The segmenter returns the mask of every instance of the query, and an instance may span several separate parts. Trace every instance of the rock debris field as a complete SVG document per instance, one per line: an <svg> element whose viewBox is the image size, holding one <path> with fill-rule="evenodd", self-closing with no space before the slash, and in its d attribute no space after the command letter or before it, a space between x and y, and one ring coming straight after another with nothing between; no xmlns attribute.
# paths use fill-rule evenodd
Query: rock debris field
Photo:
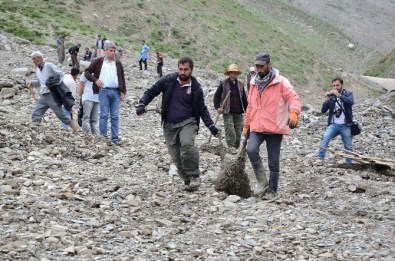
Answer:
<svg viewBox="0 0 395 261"><path fill-rule="evenodd" d="M321 136L326 128L326 115L321 115L318 108L305 106L301 116L299 127L283 140L279 197L275 202L268 202L252 197L246 199L216 191L214 183L221 168L221 157L206 151L201 151L202 184L199 190L191 193L185 191L167 152L160 124L160 115L151 111L140 117L135 116L134 106L138 98L156 79L153 64L149 64L152 75L140 78L136 64L125 64L128 92L126 101L122 105L120 116L120 134L122 145L114 148L94 137L60 130L60 123L51 111L46 114L45 121L38 127L30 126L34 98L24 87L24 80L34 79L34 70L29 54L36 49L44 50L48 61L56 61L55 50L47 46L38 48L22 40L1 35L0 40L0 84L1 88L0 117L0 260L251 260L395 260L395 175L393 170L381 170L367 166L359 169L357 163L347 168L341 164L343 159L330 153L322 164L318 164L315 157ZM394 110L381 97L355 101L355 118L363 125L363 133L353 139L354 151L371 157L395 158L395 127ZM204 86L207 102L213 117L212 98L216 83L223 76L196 68L194 74ZM199 147L208 142L209 132L202 124L196 142ZM245 167L253 188L255 179L248 159ZM176 62L168 61L165 73L176 69ZM342 147L339 137L331 142L331 147ZM149 107L159 107L160 98L156 98ZM265 163L267 162L264 144L260 150ZM61 68L68 73L70 68L65 64ZM214 137L211 142L214 147L219 144Z"/></svg>

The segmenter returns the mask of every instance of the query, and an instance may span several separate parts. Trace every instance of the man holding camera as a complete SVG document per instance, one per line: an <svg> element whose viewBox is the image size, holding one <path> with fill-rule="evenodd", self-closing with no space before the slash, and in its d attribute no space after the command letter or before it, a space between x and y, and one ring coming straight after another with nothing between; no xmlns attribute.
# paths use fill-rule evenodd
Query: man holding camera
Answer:
<svg viewBox="0 0 395 261"><path fill-rule="evenodd" d="M339 135L341 136L345 149L352 152L352 144L351 125L353 120L352 107L354 103L353 93L344 89L343 88L343 79L339 78L332 79L332 90L326 93L325 100L320 111L325 114L329 109L328 122L328 126L324 134L320 143L320 148L318 153L318 157L322 160L324 159L329 142L334 138ZM350 158L346 158L345 162L350 163L352 162Z"/></svg>

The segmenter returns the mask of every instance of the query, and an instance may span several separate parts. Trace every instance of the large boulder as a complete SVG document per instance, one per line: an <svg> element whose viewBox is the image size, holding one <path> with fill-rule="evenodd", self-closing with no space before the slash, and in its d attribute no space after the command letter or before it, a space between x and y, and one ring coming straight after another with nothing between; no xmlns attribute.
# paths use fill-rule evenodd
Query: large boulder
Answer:
<svg viewBox="0 0 395 261"><path fill-rule="evenodd" d="M3 99L9 99L13 98L16 94L16 89L12 88L3 88L2 90L1 88L0 97Z"/></svg>
<svg viewBox="0 0 395 261"><path fill-rule="evenodd" d="M84 61L80 60L80 71L81 73L85 71L85 69L89 67L90 63L89 61Z"/></svg>
<svg viewBox="0 0 395 261"><path fill-rule="evenodd" d="M16 68L12 70L11 69L11 74L16 76L20 75L18 76L28 76L31 72L30 68L24 67L20 67L22 68Z"/></svg>
<svg viewBox="0 0 395 261"><path fill-rule="evenodd" d="M0 80L0 90L4 88L9 88L13 87L14 84L10 82Z"/></svg>

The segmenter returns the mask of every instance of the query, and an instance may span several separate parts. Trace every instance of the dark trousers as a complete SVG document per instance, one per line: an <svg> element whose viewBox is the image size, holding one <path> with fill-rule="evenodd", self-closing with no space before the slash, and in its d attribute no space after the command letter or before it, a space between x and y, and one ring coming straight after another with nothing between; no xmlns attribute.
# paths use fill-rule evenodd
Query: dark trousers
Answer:
<svg viewBox="0 0 395 261"><path fill-rule="evenodd" d="M157 65L157 72L160 78L161 76L162 78L162 72L163 62L159 63Z"/></svg>
<svg viewBox="0 0 395 261"><path fill-rule="evenodd" d="M147 60L140 59L139 62L139 66L141 71L142 69L142 63L144 63L144 67L146 71L147 69Z"/></svg>
<svg viewBox="0 0 395 261"><path fill-rule="evenodd" d="M269 187L269 191L274 194L276 194L278 185L280 166L280 158L281 144L283 135L277 134L266 134L254 132L251 132L249 138L246 150L249 158L251 162L255 162L261 159L259 153L260 149L260 145L266 140L266 145L268 161L269 171L270 169Z"/></svg>
<svg viewBox="0 0 395 261"><path fill-rule="evenodd" d="M78 68L79 68L79 63L78 58L76 54L71 54L72 66Z"/></svg>

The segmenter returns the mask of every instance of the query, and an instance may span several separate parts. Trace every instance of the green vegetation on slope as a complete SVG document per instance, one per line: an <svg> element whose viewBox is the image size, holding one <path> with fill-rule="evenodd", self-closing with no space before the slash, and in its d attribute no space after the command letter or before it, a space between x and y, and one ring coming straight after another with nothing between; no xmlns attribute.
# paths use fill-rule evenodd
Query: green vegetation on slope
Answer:
<svg viewBox="0 0 395 261"><path fill-rule="evenodd" d="M248 1L248 5L236 0L168 0L149 2L139 0L119 1L96 0L87 2L77 1L46 0L42 1L34 0L26 1L18 0L10 1L0 0L0 29L38 44L52 41L60 34L70 35L76 32L87 35L101 34L121 44L125 50L139 50L141 39L146 39L152 52L158 49L168 57L177 58L186 55L193 57L198 67L212 69L222 73L230 63L237 63L244 72L253 64L254 58L260 52L270 53L274 67L278 69L296 85L318 86L323 89L334 74L331 65L332 61L319 58L323 54L330 56L332 49L336 49L334 57L340 61L349 59L353 56L360 56L364 49L351 53L340 46L349 40L341 41L344 36L326 23L290 6L286 1Z"/></svg>
<svg viewBox="0 0 395 261"><path fill-rule="evenodd" d="M42 1L36 0L18 0L8 1L0 0L0 29L14 35L28 40L36 44L44 44L48 38L52 38L60 34L68 35L75 31L88 34L91 34L99 29L94 25L88 25L83 22L79 13L80 4L76 3L66 5L65 1L57 0L46 0Z"/></svg>
<svg viewBox="0 0 395 261"><path fill-rule="evenodd" d="M369 76L378 77L391 78L395 78L395 47L393 50L389 52L384 55L376 62L372 65L370 67L365 73L365 75Z"/></svg>

